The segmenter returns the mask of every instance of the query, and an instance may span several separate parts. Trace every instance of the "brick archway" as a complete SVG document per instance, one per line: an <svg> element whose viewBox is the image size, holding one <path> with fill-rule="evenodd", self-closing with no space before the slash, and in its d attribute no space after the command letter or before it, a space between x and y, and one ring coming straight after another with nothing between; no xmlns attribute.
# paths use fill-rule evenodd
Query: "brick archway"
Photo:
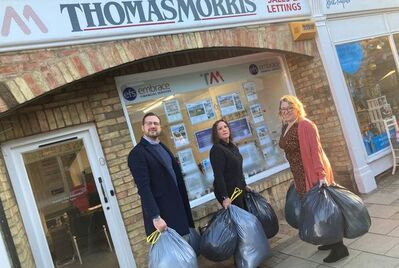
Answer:
<svg viewBox="0 0 399 268"><path fill-rule="evenodd" d="M284 51L313 56L317 53L316 45L313 40L296 42L291 42L291 34L287 23L251 26L209 31L149 37L78 46L65 47L10 53L0 55L0 100L0 114L5 112L52 90L89 76L123 64L161 54L199 48L226 47L264 48Z"/></svg>

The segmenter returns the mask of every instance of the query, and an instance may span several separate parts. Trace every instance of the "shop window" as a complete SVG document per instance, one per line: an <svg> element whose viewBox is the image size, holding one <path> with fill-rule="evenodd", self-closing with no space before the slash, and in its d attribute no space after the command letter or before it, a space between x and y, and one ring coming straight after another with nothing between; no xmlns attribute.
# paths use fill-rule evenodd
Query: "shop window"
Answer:
<svg viewBox="0 0 399 268"><path fill-rule="evenodd" d="M362 135L363 140L368 156L389 147L389 141L384 126L383 120L394 115L399 119L399 90L398 75L388 37L380 37L336 46L337 52L354 108Z"/></svg>
<svg viewBox="0 0 399 268"><path fill-rule="evenodd" d="M264 178L287 167L284 155L277 145L281 131L281 120L278 115L279 98L283 95L288 93L288 87L281 60L277 57L263 61L219 68L149 80L141 81L129 77L124 84L120 86L121 93L133 131L135 139L138 143L142 135L141 121L144 114L151 111L159 115L162 122L162 133L160 139L175 155L180 163L188 191L190 201L196 200L196 205L210 199L210 194L213 190L213 174L209 158L209 151L212 146L211 137L211 126L217 120L223 118L229 122L234 137L233 141L237 144L244 159L243 163L245 176L248 182ZM207 66L216 66L211 63ZM181 67L177 72L181 73Z"/></svg>

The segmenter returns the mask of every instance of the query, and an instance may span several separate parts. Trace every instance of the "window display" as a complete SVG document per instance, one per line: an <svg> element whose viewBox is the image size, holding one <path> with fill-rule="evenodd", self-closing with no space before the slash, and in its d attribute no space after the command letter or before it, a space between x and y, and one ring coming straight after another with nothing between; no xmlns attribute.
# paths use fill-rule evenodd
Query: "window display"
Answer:
<svg viewBox="0 0 399 268"><path fill-rule="evenodd" d="M269 170L273 168L274 172L287 168L285 157L277 145L281 130L281 120L278 115L279 97L288 93L288 84L279 58L274 57L259 61L253 61L234 65L230 64L223 68L223 62L218 69L187 73L187 67L178 69L175 76L162 77L162 72L158 72L159 77L153 74L148 74L148 78L135 82L135 76L128 77L119 84L121 98L126 105L126 109L135 139L139 140L142 135L141 126L141 121L144 114L150 111L160 115L162 127L161 141L170 148L179 161L185 179L190 201L207 197L213 190L213 173L209 158L209 152L212 146L212 124L217 120L222 118L229 122L233 138L243 156L243 166L244 174L247 179L261 179L272 174ZM203 78L210 77L212 72L218 72L223 79L207 81ZM253 64L258 66L258 73L251 72ZM267 66L275 66L268 70Z"/></svg>
<svg viewBox="0 0 399 268"><path fill-rule="evenodd" d="M399 88L398 77L394 60L388 37L379 37L341 45L337 45L336 49L349 91L362 135L367 154L370 155L389 147L389 142L384 126L383 120L394 115L399 116ZM399 41L398 36L395 41Z"/></svg>

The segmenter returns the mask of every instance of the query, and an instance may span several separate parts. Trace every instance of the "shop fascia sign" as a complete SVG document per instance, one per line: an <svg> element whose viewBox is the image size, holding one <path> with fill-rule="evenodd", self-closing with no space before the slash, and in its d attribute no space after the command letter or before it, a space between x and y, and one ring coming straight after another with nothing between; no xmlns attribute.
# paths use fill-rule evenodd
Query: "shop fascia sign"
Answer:
<svg viewBox="0 0 399 268"><path fill-rule="evenodd" d="M215 69L187 74L167 77L167 78L135 82L133 81L137 78L133 75L124 76L115 78L118 88L121 92L124 100L126 104L131 104L173 96L177 94L204 89L211 87L259 76L269 72L275 71L281 69L281 65L278 58L274 58L268 60Z"/></svg>
<svg viewBox="0 0 399 268"><path fill-rule="evenodd" d="M352 12L383 9L390 8L399 8L399 0L378 0L380 1L372 0L318 0L322 3L324 14L334 14Z"/></svg>
<svg viewBox="0 0 399 268"><path fill-rule="evenodd" d="M144 0L140 1L116 0L112 1L106 0L89 1L57 0L0 0L0 52L35 48L96 42L175 33L188 32L247 25L301 18L310 16L310 8L307 0Z"/></svg>

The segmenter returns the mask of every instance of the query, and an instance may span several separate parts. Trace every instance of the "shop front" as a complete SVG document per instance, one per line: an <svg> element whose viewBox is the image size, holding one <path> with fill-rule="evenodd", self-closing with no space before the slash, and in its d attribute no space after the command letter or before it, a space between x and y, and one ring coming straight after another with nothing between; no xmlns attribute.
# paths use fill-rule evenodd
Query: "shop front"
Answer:
<svg viewBox="0 0 399 268"><path fill-rule="evenodd" d="M384 120L394 116L399 120L399 100L398 59L399 37L398 11L399 1L387 1L381 2L366 1L314 1L314 5L321 8L313 10L319 35L318 41L323 61L327 71L332 91L338 110L354 167L356 182L360 191L366 193L376 188L374 177L392 167L392 159L388 139L395 134L387 132L384 125Z"/></svg>
<svg viewBox="0 0 399 268"><path fill-rule="evenodd" d="M213 177L209 161L210 131L213 122L221 118L228 120L244 160L244 171L247 182L269 199L277 212L281 214L291 176L288 165L278 145L282 123L278 115L279 98L286 94L295 94L304 102L309 117L318 125L323 145L331 161L339 183L355 190L352 166L332 95L315 41L312 37L293 41L289 21L301 22L310 19L311 12L307 1L218 1L102 1L71 4L64 0L35 5L22 1L2 1L0 8L1 34L5 41L0 44L0 140L1 144L0 171L0 196L11 233L10 241L22 267L108 267L146 267L148 247L145 240L140 199L127 163L127 155L141 137L141 118L148 111L161 115L163 131L161 139L178 158L185 178L196 227L202 227L219 207L213 195L212 183Z"/></svg>

